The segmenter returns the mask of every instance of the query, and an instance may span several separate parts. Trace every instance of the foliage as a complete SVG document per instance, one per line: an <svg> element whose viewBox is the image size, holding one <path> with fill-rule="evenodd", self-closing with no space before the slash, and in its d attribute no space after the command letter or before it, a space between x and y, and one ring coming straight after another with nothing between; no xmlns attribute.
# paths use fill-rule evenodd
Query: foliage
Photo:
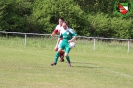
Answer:
<svg viewBox="0 0 133 88"><path fill-rule="evenodd" d="M114 4L114 2L117 0L89 0L91 1L85 0L73 0L78 3L82 9L83 10L88 13L94 13L101 12L108 13L112 13L113 12L113 8L112 8Z"/></svg>
<svg viewBox="0 0 133 88"><path fill-rule="evenodd" d="M32 15L37 21L38 22L42 25L43 25L43 27L44 31L48 32L52 32L55 26L56 24L57 26L58 18L61 17L62 17L70 23L69 26L75 29L78 33L78 34L83 32L79 31L80 30L82 29L86 30L85 27L87 26L85 22L83 21L87 18L85 18L84 13L77 4L72 1L74 0L56 0L58 1L51 0L47 0L39 1L41 0L36 0L34 4L33 10L33 14Z"/></svg>
<svg viewBox="0 0 133 88"><path fill-rule="evenodd" d="M108 15L101 13L99 13L95 15L88 15L88 20L92 21L91 22L92 27L93 25L93 29L91 31L92 36L104 37L108 37L121 38L131 38L133 30L132 27L133 29L132 22L133 24L133 20L132 18L128 19L126 19L119 17L109 17Z"/></svg>
<svg viewBox="0 0 133 88"><path fill-rule="evenodd" d="M133 12L128 16L122 18L115 13L114 8L114 4L116 0L90 0L91 1L85 0L55 0L6 0L0 0L0 30L7 31L29 32L46 33L51 33L54 29L55 27L58 23L58 17L62 17L69 23L69 27L73 28L77 33L78 35L87 36L110 37L125 38L133 38L133 25L132 27L133 21ZM129 2L129 0L120 0L122 1L125 2L123 1ZM133 0L130 0L131 1L133 2Z"/></svg>
<svg viewBox="0 0 133 88"><path fill-rule="evenodd" d="M0 26L1 26L2 30L9 31L19 31L24 32L26 23L27 23L26 18L27 16L31 14L31 10L30 8L32 7L28 6L31 4L27 1L23 0L12 0L5 2L2 0L1 2L3 1L2 7L3 7L1 11L2 12L4 13L0 15L2 16L1 21L2 19L1 23L2 22Z"/></svg>

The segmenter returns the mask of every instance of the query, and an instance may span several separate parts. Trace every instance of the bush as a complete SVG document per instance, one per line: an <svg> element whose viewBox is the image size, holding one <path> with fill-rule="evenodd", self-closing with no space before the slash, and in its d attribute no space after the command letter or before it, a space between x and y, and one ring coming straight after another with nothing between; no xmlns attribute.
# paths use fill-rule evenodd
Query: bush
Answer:
<svg viewBox="0 0 133 88"><path fill-rule="evenodd" d="M61 17L62 17L68 21L70 27L74 29L75 29L75 30L79 35L84 33L84 29L86 32L88 28L87 25L87 23L83 21L87 21L85 16L84 13L77 4L72 1L74 0L55 0L57 1L53 0L36 0L34 5L32 17L41 25L43 26L43 30L49 33L51 33L55 27L58 23L58 18Z"/></svg>
<svg viewBox="0 0 133 88"><path fill-rule="evenodd" d="M111 17L106 14L100 13L98 13L94 15L90 14L92 15L88 15L88 19L90 22L93 28L91 31L91 35L99 37L107 37L122 38L133 38L132 35L133 37L133 27L132 25L133 21L132 21L133 19L129 18L131 19L126 19L119 17Z"/></svg>
<svg viewBox="0 0 133 88"><path fill-rule="evenodd" d="M29 16L31 13L31 3L30 1L20 0L9 0L5 1L7 0L3 0L1 1L0 2L0 19L1 23L0 24L0 28L5 31L14 31L23 32L26 30L27 18L26 20L27 16Z"/></svg>

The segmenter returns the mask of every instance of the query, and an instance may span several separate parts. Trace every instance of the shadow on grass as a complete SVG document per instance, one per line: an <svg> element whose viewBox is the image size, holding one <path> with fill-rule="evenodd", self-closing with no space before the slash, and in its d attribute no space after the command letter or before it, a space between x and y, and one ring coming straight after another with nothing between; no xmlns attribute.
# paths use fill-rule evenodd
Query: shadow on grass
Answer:
<svg viewBox="0 0 133 88"><path fill-rule="evenodd" d="M101 67L96 64L84 62L74 62L76 61L72 62L72 67L85 68L103 68ZM84 64L84 65L83 66L83 64Z"/></svg>
<svg viewBox="0 0 133 88"><path fill-rule="evenodd" d="M102 67L90 66L77 66L75 65L71 67L73 67L84 68L102 68Z"/></svg>
<svg viewBox="0 0 133 88"><path fill-rule="evenodd" d="M72 63L84 64L91 64L93 63L82 62L78 62L72 61Z"/></svg>

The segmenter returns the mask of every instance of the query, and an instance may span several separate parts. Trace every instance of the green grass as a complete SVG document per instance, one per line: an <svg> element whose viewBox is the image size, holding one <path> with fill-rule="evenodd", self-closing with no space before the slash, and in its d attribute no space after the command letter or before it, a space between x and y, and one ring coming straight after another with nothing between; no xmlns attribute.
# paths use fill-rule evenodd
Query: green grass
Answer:
<svg viewBox="0 0 133 88"><path fill-rule="evenodd" d="M77 40L76 43L77 46L73 49L71 50L70 55L72 63L72 67L68 67L67 64L66 59L65 62L60 62L55 66L50 66L50 64L53 60L55 53L53 49L56 42L53 38L28 38L27 41L27 46L24 47L24 40L23 38L15 37L8 38L4 37L0 37L0 88L132 88L133 86L133 50L132 45L130 51L131 52L127 52L127 45L126 43L122 43L114 42L108 43L97 41L96 44L96 50L93 50L93 43L92 41L82 40Z"/></svg>

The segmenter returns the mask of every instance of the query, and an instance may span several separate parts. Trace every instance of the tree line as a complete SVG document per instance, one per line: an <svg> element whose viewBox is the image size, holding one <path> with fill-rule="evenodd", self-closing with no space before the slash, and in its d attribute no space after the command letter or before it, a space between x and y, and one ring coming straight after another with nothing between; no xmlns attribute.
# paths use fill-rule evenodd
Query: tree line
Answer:
<svg viewBox="0 0 133 88"><path fill-rule="evenodd" d="M74 29L77 33L79 35L84 36L103 37L125 38L133 38L133 12L126 17L122 17L115 14L114 7L115 2L117 1L119 2L119 0L0 0L0 30L3 31L12 31L21 32L50 33L54 30L55 27L58 23L58 17L62 17L68 22L70 27ZM120 0L120 1L125 2L129 2L129 4L132 0Z"/></svg>

